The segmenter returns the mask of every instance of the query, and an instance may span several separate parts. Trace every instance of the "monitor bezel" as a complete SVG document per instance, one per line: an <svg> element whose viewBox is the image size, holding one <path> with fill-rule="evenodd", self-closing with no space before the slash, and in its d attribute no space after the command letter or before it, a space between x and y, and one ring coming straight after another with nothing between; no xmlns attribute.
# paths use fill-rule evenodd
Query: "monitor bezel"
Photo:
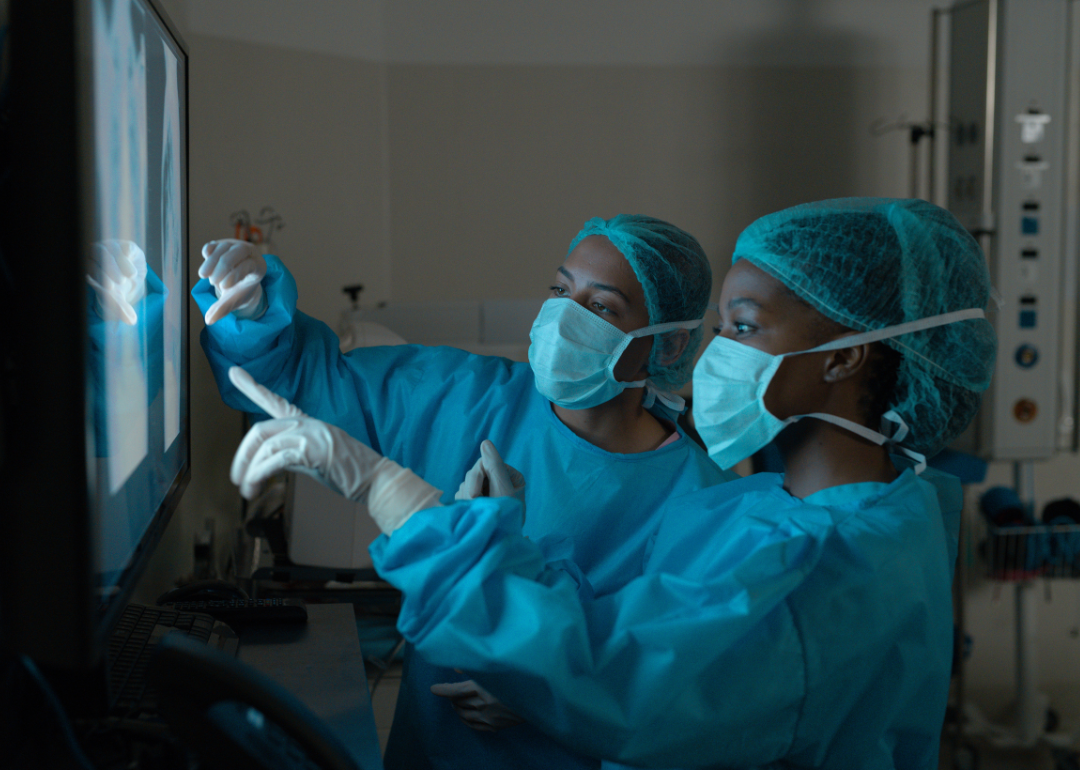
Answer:
<svg viewBox="0 0 1080 770"><path fill-rule="evenodd" d="M100 692L109 635L168 526L191 476L190 302L181 302L184 414L179 427L186 448L181 465L106 605L99 601L94 551L93 482L89 473L92 443L88 442L86 277L89 245L94 236L94 187L93 134L85 120L92 114L92 8L88 0L65 0L47 3L14 0L10 8L11 147L26 148L13 154L3 248L7 254L33 254L34 259L8 259L13 297L6 305L5 329L15 330L7 344L0 474L8 507L0 540L0 646L6 655L28 655L45 671L70 685L62 689L76 691L88 685ZM182 35L157 0L138 0L155 16L182 55L182 206L181 237L183 291L189 286L190 160L190 54Z"/></svg>

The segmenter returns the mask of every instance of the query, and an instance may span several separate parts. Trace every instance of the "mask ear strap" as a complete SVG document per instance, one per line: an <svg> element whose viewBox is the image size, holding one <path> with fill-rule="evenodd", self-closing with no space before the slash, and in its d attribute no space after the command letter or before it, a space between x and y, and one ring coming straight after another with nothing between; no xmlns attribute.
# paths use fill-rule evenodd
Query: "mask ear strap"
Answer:
<svg viewBox="0 0 1080 770"><path fill-rule="evenodd" d="M637 387L646 387L645 398L643 402L643 408L651 408L658 399L663 405L679 414L686 410L685 401L678 395L657 389L650 380L646 379L639 384L631 384L621 383L624 388ZM704 319L693 319L695 320L667 322L642 328L629 333L628 337L635 338L655 335L679 329L692 330L704 324ZM613 374L614 365L619 359L629 343L626 344L613 357L609 370Z"/></svg>
<svg viewBox="0 0 1080 770"><path fill-rule="evenodd" d="M646 396L643 405L644 408L649 408L657 401L678 414L680 414L686 410L685 400L677 394L657 389L650 381L647 381L646 390Z"/></svg>
<svg viewBox="0 0 1080 770"><path fill-rule="evenodd" d="M985 312L979 308L970 308L929 317L902 324L884 327L873 331L865 332L844 336L803 352L818 352L845 348L897 337L911 333L967 320L985 318Z"/></svg>
<svg viewBox="0 0 1080 770"><path fill-rule="evenodd" d="M643 409L649 409L654 405L657 399L657 394L655 390L649 387L646 387L645 394L642 405Z"/></svg>
<svg viewBox="0 0 1080 770"><path fill-rule="evenodd" d="M917 475L921 474L927 467L927 461L925 455L903 447L895 447L901 452L908 457L915 461L914 472Z"/></svg>
<svg viewBox="0 0 1080 770"><path fill-rule="evenodd" d="M811 417L835 424L848 430L880 446L888 444L896 445L908 436L909 428L900 416L893 409L883 415L882 421L894 423L897 427L891 436L887 436L883 433L872 430L862 425L838 416L822 413L810 413L799 417L792 421L806 417ZM916 462L913 471L918 475L922 473L927 466L926 456L902 446L895 446L894 448Z"/></svg>
<svg viewBox="0 0 1080 770"><path fill-rule="evenodd" d="M808 413L795 419L801 419L806 417L810 417L832 423L846 429L875 444L881 446L891 442L891 439L879 432L871 430L865 426L838 416L824 413Z"/></svg>
<svg viewBox="0 0 1080 770"><path fill-rule="evenodd" d="M882 423L893 423L896 427L889 439L890 443L894 443L898 444L904 440L909 433L909 428L906 423L895 410L890 410L882 415Z"/></svg>
<svg viewBox="0 0 1080 770"><path fill-rule="evenodd" d="M918 476L927 468L927 458L923 454L899 445L909 434L909 427L895 410L890 410L881 416L883 423L888 422L897 426L888 442L895 445L895 448L915 462L914 471Z"/></svg>

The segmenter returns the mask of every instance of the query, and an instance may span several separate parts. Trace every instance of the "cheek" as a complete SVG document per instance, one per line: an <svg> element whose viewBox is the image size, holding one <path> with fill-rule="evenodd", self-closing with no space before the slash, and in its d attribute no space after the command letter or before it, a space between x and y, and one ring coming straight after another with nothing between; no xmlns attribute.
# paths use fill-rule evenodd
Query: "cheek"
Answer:
<svg viewBox="0 0 1080 770"><path fill-rule="evenodd" d="M779 419L785 419L794 415L820 411L819 405L820 363L816 355L785 358L772 380L765 395L764 402L769 412Z"/></svg>
<svg viewBox="0 0 1080 770"><path fill-rule="evenodd" d="M647 337L637 338L631 341L621 356L614 369L615 379L619 381L630 381L641 378L645 373L652 347L653 338L651 335Z"/></svg>

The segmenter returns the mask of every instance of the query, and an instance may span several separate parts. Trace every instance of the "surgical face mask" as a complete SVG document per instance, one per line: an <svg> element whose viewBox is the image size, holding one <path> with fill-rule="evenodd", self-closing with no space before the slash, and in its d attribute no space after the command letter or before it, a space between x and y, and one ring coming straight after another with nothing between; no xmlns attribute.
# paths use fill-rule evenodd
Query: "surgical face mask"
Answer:
<svg viewBox="0 0 1080 770"><path fill-rule="evenodd" d="M652 387L648 380L622 382L615 379L614 370L623 352L634 339L677 329L692 329L700 325L703 320L673 322L649 326L628 333L624 332L569 298L552 298L544 303L532 327L530 334L529 362L533 370L537 389L548 400L566 409L587 409L609 401L627 388ZM673 408L682 409L681 398L653 390L647 399L646 407L651 406L654 395Z"/></svg>
<svg viewBox="0 0 1080 770"><path fill-rule="evenodd" d="M767 410L764 399L770 383L785 358L794 355L847 348L964 320L986 317L982 310L976 308L934 316L908 323L843 337L805 351L774 355L724 337L715 337L695 366L693 377L693 410L695 427L707 447L710 456L722 469L728 469L766 446L787 426L808 416L835 424L879 445L901 443L910 429L893 410L883 415L883 422L895 423L896 427L889 436L838 416L821 413L797 415L781 420ZM916 461L916 473L925 468L925 456L902 447L895 447Z"/></svg>

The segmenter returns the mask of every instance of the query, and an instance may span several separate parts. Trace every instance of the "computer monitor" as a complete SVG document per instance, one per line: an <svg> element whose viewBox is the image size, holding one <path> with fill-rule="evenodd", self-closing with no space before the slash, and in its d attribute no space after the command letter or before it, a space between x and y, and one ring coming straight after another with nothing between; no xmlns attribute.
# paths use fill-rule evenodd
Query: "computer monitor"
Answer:
<svg viewBox="0 0 1080 770"><path fill-rule="evenodd" d="M5 654L27 655L66 689L104 694L106 640L170 518L190 476L188 358L187 49L156 0L10 0L8 60L0 135L0 217L3 384L0 436L0 643Z"/></svg>

